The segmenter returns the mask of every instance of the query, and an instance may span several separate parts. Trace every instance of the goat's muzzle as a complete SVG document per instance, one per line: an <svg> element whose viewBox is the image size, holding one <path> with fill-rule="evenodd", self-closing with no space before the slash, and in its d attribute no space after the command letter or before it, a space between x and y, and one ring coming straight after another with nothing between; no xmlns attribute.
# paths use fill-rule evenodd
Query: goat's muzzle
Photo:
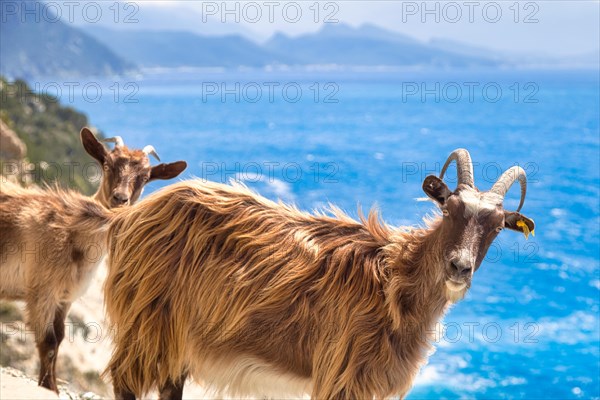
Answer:
<svg viewBox="0 0 600 400"><path fill-rule="evenodd" d="M469 263L458 259L454 259L449 262L448 271L448 276L446 281L446 285L447 289L451 292L464 292L470 285L471 280L473 272L473 266Z"/></svg>
<svg viewBox="0 0 600 400"><path fill-rule="evenodd" d="M112 196L110 201L111 201L113 207L117 207L127 205L129 202L129 197L126 193L120 192L114 192Z"/></svg>

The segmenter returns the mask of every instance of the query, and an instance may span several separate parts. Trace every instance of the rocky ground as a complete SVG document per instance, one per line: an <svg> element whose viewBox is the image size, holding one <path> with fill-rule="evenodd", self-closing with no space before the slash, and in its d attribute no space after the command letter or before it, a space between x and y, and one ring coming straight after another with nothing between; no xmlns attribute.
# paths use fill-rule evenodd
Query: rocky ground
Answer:
<svg viewBox="0 0 600 400"><path fill-rule="evenodd" d="M36 380L28 376L22 372L13 368L3 366L0 370L0 399L7 400L52 400L56 399L75 400L99 400L101 397L91 392L80 393L71 389L66 385L62 384L58 386L60 392L58 395L54 392L38 386Z"/></svg>

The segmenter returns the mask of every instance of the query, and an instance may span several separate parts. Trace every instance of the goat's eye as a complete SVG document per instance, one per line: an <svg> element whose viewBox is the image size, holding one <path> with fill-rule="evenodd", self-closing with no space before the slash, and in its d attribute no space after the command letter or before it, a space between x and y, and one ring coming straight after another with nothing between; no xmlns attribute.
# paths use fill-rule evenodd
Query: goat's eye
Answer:
<svg viewBox="0 0 600 400"><path fill-rule="evenodd" d="M503 227L498 227L494 230L496 230L497 233L498 231L498 233L502 231L503 229Z"/></svg>
<svg viewBox="0 0 600 400"><path fill-rule="evenodd" d="M442 214L445 216L449 216L449 213L447 209L443 209L445 210L442 210Z"/></svg>
<svg viewBox="0 0 600 400"><path fill-rule="evenodd" d="M104 164L103 167L104 171L108 171L107 172L109 171L109 166L106 164Z"/></svg>

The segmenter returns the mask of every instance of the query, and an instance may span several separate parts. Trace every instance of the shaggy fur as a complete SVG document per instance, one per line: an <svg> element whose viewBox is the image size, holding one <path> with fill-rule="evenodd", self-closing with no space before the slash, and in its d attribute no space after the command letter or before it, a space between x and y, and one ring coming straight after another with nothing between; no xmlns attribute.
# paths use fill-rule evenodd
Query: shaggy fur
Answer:
<svg viewBox="0 0 600 400"><path fill-rule="evenodd" d="M93 273L105 252L107 228L110 212L95 200L72 191L24 189L12 184L3 182L0 186L0 299L25 300L28 324L35 334L40 356L40 385L56 391L56 383L54 373L58 346L64 335L64 321L71 303L84 292Z"/></svg>
<svg viewBox="0 0 600 400"><path fill-rule="evenodd" d="M64 300L72 299L80 290L79 276L87 274L77 268L91 261L99 261L105 250L106 233L111 212L95 200L76 192L52 188L45 190L34 188L25 189L11 183L1 183L0 188L0 256L3 278L0 282L0 297L11 299L23 299L31 296L41 301L40 306L44 309L53 308ZM37 331L47 329L48 324L39 324L33 328ZM25 268L11 269L7 264L18 263ZM56 301L50 301L42 295L48 291L53 293L48 297ZM36 268L39 263L53 264L44 268ZM11 276L13 272L23 278L18 280ZM74 264L74 272L64 265ZM41 308L32 312L46 314ZM60 268L53 268L56 263L60 264ZM52 286L51 282L61 282Z"/></svg>
<svg viewBox="0 0 600 400"><path fill-rule="evenodd" d="M103 169L101 185L93 199L71 191L64 191L56 188L45 191L37 189L24 189L3 181L0 187L0 299L26 300L27 322L35 333L40 360L39 384L57 392L55 370L58 348L64 336L64 322L72 302L84 293L105 252L107 218L110 214L106 208L130 204L137 200L147 182L153 179L169 179L175 177L187 166L183 161L174 163L151 166L147 154L140 150L131 150L122 145L109 152L87 127L81 130L82 143L87 152L99 162Z"/></svg>
<svg viewBox="0 0 600 400"><path fill-rule="evenodd" d="M235 396L260 395L283 396L282 387L298 396L305 392L316 398L380 398L406 394L427 354L429 333L448 305L441 247L445 239L438 216L427 228L410 230L394 229L380 222L374 211L358 223L335 209L333 216L313 215L262 198L243 187L196 181L177 183L120 212L111 225L109 235L109 274L105 287L105 303L115 337L115 350L107 370L111 373L116 394L125 398L134 394L140 397L155 387L166 388L190 375L219 394ZM276 386L273 393L265 392L264 380Z"/></svg>

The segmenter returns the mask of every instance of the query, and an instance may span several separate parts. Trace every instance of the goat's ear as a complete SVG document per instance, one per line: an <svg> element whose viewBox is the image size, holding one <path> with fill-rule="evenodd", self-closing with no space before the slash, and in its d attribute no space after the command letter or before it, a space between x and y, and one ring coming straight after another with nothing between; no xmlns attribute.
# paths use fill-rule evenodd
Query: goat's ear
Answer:
<svg viewBox="0 0 600 400"><path fill-rule="evenodd" d="M87 128L83 128L80 134L82 143L85 150L90 155L100 163L102 164L105 162L107 154L107 150L103 144L98 141L93 133Z"/></svg>
<svg viewBox="0 0 600 400"><path fill-rule="evenodd" d="M187 165L186 161L179 161L171 163L163 163L152 167L151 171L150 180L160 179L164 180L171 179L177 176L186 169Z"/></svg>
<svg viewBox="0 0 600 400"><path fill-rule="evenodd" d="M423 189L426 194L440 205L444 204L446 200L452 193L444 182L438 177L433 175L429 175L423 182Z"/></svg>
<svg viewBox="0 0 600 400"><path fill-rule="evenodd" d="M517 212L508 211L504 210L505 218L505 228L509 229L523 233L527 238L530 233L534 234L535 224L533 220Z"/></svg>

